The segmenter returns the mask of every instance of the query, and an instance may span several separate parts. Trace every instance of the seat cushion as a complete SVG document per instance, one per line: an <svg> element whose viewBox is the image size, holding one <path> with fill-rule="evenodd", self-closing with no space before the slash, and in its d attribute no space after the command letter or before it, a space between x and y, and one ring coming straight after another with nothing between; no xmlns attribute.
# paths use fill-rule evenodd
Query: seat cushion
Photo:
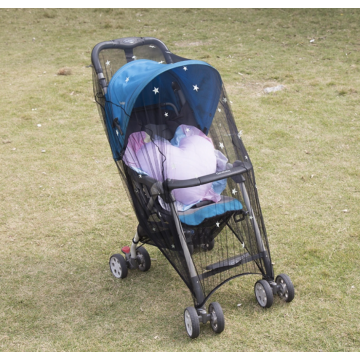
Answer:
<svg viewBox="0 0 360 360"><path fill-rule="evenodd" d="M224 214L230 211L237 211L243 208L241 203L237 199L225 196L221 196L221 201L207 205L197 208L192 208L185 211L178 211L180 221L185 224L192 226L200 225L204 220L217 216Z"/></svg>

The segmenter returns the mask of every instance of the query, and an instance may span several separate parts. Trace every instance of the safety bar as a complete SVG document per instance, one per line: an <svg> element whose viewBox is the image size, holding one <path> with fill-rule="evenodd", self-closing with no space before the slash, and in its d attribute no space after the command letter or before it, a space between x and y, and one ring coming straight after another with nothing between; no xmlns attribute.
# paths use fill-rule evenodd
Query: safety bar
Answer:
<svg viewBox="0 0 360 360"><path fill-rule="evenodd" d="M248 162L235 161L232 168L222 171L207 175L201 177L183 180L178 180L168 179L164 181L164 188L166 188L170 191L180 188L185 188L197 186L224 179L225 178L237 176L242 174L252 169L252 164Z"/></svg>
<svg viewBox="0 0 360 360"><path fill-rule="evenodd" d="M225 178L232 177L234 181L238 183L242 182L241 178L241 174L245 173L253 168L251 163L237 160L232 164L228 164L229 168L226 170L211 174L196 178L181 180L167 179L162 183L151 177L147 175L138 174L136 171L128 167L128 171L131 177L136 181L145 185L154 191L154 195L164 194L164 188L169 192L175 189L191 187L198 186L212 182L224 179Z"/></svg>

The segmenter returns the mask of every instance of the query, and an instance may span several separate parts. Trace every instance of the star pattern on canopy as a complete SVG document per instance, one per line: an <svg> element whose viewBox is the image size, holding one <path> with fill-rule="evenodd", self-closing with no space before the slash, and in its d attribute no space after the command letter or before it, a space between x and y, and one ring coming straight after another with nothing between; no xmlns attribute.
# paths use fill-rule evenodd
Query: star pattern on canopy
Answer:
<svg viewBox="0 0 360 360"><path fill-rule="evenodd" d="M218 222L216 222L216 226L219 227L220 225L220 223Z"/></svg>
<svg viewBox="0 0 360 360"><path fill-rule="evenodd" d="M187 71L188 70L186 66L184 66L183 69L185 71Z"/></svg>
<svg viewBox="0 0 360 360"><path fill-rule="evenodd" d="M197 85L193 85L193 90L197 92L198 92L199 88Z"/></svg>
<svg viewBox="0 0 360 360"><path fill-rule="evenodd" d="M135 56L136 55L132 56L132 59L136 60L138 58Z"/></svg>
<svg viewBox="0 0 360 360"><path fill-rule="evenodd" d="M232 190L232 194L235 195L236 195L237 191L235 188Z"/></svg>
<svg viewBox="0 0 360 360"><path fill-rule="evenodd" d="M168 113L166 111L164 115L166 117L168 117Z"/></svg>
<svg viewBox="0 0 360 360"><path fill-rule="evenodd" d="M220 141L219 146L222 150L224 148L224 144L221 142Z"/></svg>
<svg viewBox="0 0 360 360"><path fill-rule="evenodd" d="M129 77L127 77L125 81L127 83L129 81Z"/></svg>
<svg viewBox="0 0 360 360"><path fill-rule="evenodd" d="M152 90L154 93L155 94L159 93L159 88L154 87L154 90Z"/></svg>
<svg viewBox="0 0 360 360"><path fill-rule="evenodd" d="M220 108L216 109L219 111L217 112L221 112L221 109Z"/></svg>
<svg viewBox="0 0 360 360"><path fill-rule="evenodd" d="M225 103L227 103L227 100L224 96L223 101Z"/></svg>
<svg viewBox="0 0 360 360"><path fill-rule="evenodd" d="M110 61L108 59L105 64L107 65L105 66L109 66L110 65Z"/></svg>

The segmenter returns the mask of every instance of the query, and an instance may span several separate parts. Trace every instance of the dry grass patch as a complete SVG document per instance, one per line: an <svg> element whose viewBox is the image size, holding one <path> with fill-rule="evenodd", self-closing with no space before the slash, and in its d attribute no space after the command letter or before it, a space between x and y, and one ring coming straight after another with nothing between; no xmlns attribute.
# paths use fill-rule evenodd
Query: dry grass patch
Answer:
<svg viewBox="0 0 360 360"><path fill-rule="evenodd" d="M71 68L67 67L62 67L64 68L59 69L57 73L57 75L65 75L65 76L73 74L72 73L72 72Z"/></svg>

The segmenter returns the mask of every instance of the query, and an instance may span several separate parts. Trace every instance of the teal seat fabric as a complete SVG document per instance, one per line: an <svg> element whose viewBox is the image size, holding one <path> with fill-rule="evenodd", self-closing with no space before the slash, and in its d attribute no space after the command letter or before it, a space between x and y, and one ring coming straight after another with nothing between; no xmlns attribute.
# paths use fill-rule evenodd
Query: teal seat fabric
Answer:
<svg viewBox="0 0 360 360"><path fill-rule="evenodd" d="M207 205L197 208L192 208L185 211L179 211L179 218L182 223L191 226L195 226L201 224L204 220L220 215L224 214L230 211L237 211L243 208L241 203L236 199L226 196L222 196L221 201Z"/></svg>

